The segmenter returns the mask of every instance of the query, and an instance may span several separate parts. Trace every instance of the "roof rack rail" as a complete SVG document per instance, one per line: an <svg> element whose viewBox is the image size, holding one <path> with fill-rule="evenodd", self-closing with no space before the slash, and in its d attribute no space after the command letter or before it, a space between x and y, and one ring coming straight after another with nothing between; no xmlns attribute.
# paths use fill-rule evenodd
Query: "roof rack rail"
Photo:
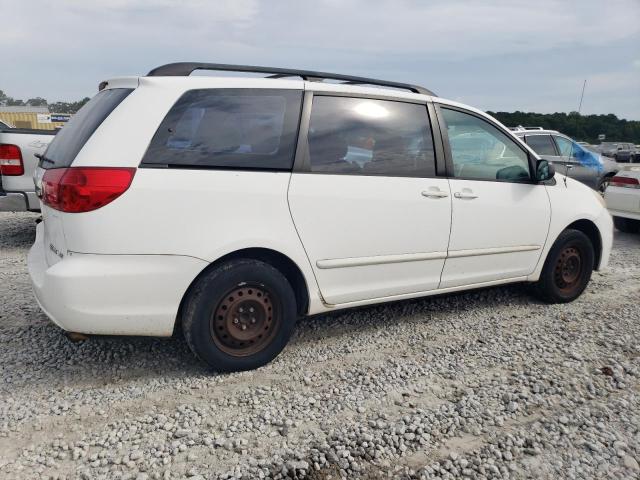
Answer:
<svg viewBox="0 0 640 480"><path fill-rule="evenodd" d="M509 127L509 130L518 132L519 131L542 131L545 129L542 127L524 127L520 125L519 126L513 127Z"/></svg>
<svg viewBox="0 0 640 480"><path fill-rule="evenodd" d="M415 85L362 77L306 70L271 67L191 62L178 62L164 65L154 68L146 76L189 76L193 71L198 70L225 71L237 72L260 73L271 74L269 78L276 78L296 76L308 81L320 81L328 79L342 81L347 84L356 85L372 85L402 89L408 90L414 93L422 94L432 96L436 96L433 92L423 87Z"/></svg>

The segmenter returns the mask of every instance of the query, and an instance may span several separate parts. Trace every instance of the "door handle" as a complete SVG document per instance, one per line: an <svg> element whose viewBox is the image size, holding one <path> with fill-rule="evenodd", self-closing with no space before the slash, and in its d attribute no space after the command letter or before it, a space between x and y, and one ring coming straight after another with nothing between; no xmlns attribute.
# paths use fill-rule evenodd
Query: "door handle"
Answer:
<svg viewBox="0 0 640 480"><path fill-rule="evenodd" d="M437 189L432 189L428 190L425 190L420 193L425 197L432 198L445 198L449 196L448 192Z"/></svg>
<svg viewBox="0 0 640 480"><path fill-rule="evenodd" d="M454 195L455 198L460 199L473 199L478 198L478 196L473 194L474 193L470 193L464 192L466 193L459 192L455 192Z"/></svg>

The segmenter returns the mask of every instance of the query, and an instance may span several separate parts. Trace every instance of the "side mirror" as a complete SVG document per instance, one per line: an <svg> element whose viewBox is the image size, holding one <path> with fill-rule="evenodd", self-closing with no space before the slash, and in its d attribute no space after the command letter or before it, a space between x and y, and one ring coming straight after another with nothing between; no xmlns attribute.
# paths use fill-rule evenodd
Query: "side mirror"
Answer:
<svg viewBox="0 0 640 480"><path fill-rule="evenodd" d="M555 174L555 169L554 165L545 160L537 160L536 171L536 180L539 182L543 182L549 180L553 178Z"/></svg>

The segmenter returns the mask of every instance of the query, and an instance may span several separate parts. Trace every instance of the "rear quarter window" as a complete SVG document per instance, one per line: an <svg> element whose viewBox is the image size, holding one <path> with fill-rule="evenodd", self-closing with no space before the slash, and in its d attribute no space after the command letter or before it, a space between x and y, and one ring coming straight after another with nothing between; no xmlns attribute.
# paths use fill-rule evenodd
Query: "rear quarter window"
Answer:
<svg viewBox="0 0 640 480"><path fill-rule="evenodd" d="M538 155L555 156L557 155L553 142L550 135L529 135L524 138L526 138L526 142Z"/></svg>
<svg viewBox="0 0 640 480"><path fill-rule="evenodd" d="M256 89L199 89L189 91L182 95L163 120L155 134L142 161L142 165L193 168L234 168L281 170L290 170L293 164L303 92L294 90Z"/></svg>
<svg viewBox="0 0 640 480"><path fill-rule="evenodd" d="M134 89L115 88L101 91L78 111L57 134L46 150L40 164L44 169L67 167L71 165L77 155L96 130L115 108L131 93Z"/></svg>

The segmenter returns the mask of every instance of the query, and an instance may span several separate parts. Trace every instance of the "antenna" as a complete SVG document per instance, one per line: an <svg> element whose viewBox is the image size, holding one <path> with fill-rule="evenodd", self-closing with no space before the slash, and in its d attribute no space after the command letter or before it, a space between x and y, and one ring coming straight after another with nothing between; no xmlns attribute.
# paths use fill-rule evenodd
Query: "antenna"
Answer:
<svg viewBox="0 0 640 480"><path fill-rule="evenodd" d="M585 91L587 82L587 79L584 79L583 85L579 103L575 124L575 136L578 137L578 124L582 105ZM567 185L566 178L567 178L569 170L574 167L569 165L569 162L566 162L565 165L566 166L565 171L565 179L564 177L565 188ZM573 158L573 141L571 145L570 155L569 159Z"/></svg>
<svg viewBox="0 0 640 480"><path fill-rule="evenodd" d="M587 79L585 79L583 85L582 91L579 104L578 113L579 115L581 111L581 106L582 106L585 89L586 87Z"/></svg>

